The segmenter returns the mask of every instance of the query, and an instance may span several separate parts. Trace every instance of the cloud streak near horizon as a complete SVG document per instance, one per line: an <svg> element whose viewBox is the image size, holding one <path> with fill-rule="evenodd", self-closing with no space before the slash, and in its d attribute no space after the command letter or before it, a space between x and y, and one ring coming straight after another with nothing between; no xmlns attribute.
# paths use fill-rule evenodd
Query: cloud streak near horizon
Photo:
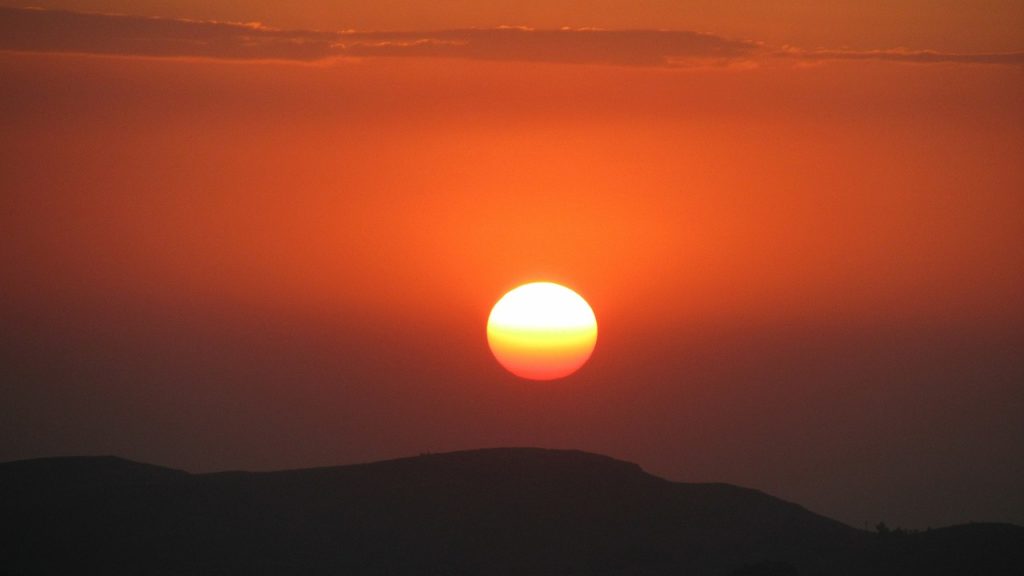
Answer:
<svg viewBox="0 0 1024 576"><path fill-rule="evenodd" d="M277 60L311 62L337 58L453 58L479 60L668 67L702 64L726 64L772 58L806 61L847 60L869 60L926 64L939 63L1024 65L1024 52L972 54L901 50L846 51L840 50L771 50L759 43L688 31L572 29L543 30L514 27L428 31L387 32L283 30L252 23L238 23L87 13L58 10L0 8L0 50L25 52L70 53L157 57L191 57L240 60Z"/></svg>
<svg viewBox="0 0 1024 576"><path fill-rule="evenodd" d="M927 64L940 63L1024 65L1024 52L982 53L952 53L929 50L911 50L899 48L898 49L857 51L845 50L801 50L795 49L776 52L773 56L793 58L804 61L853 60L868 60Z"/></svg>

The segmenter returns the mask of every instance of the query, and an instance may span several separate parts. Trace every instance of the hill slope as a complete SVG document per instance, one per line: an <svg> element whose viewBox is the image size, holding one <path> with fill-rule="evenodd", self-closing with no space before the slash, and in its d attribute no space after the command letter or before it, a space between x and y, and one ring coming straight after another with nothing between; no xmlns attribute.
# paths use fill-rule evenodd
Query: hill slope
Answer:
<svg viewBox="0 0 1024 576"><path fill-rule="evenodd" d="M848 574L944 570L949 552L973 568L986 559L998 561L985 570L1019 567L1020 558L1004 552L1024 544L1024 528L980 525L881 539L756 491L723 484L680 484L653 477L635 465L583 452L506 448L432 455L360 465L261 473L233 472L196 475L109 457L35 460L0 464L1 574L118 573L151 574L476 574L499 575L647 574Z"/></svg>

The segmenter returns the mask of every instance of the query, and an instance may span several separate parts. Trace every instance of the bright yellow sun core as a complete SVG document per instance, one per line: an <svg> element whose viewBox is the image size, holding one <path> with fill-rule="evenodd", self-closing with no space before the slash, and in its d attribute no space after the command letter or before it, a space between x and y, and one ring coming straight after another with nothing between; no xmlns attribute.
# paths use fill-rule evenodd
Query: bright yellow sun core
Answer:
<svg viewBox="0 0 1024 576"><path fill-rule="evenodd" d="M588 360L596 343L597 325L595 316L591 308L583 298L569 288L550 282L536 282L520 286L507 293L495 304L488 319L487 336L492 352L500 364L515 375L532 380L549 380L565 377L575 372Z"/></svg>

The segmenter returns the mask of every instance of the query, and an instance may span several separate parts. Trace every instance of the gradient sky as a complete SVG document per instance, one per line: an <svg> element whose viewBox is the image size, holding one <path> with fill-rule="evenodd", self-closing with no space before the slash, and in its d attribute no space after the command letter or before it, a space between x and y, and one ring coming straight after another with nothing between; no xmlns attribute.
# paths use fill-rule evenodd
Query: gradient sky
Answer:
<svg viewBox="0 0 1024 576"><path fill-rule="evenodd" d="M1019 2L668 2L412 2L67 1L0 4L0 260L0 459L107 453L195 471L317 466L495 445L579 448L633 461L654 473L679 481L723 481L760 489L859 527L878 522L920 528L975 520L1024 521L1024 135L1024 5ZM547 383L522 381L504 372L488 352L484 325L491 306L509 289L534 279L562 282L589 299L601 327L591 362L570 379Z"/></svg>

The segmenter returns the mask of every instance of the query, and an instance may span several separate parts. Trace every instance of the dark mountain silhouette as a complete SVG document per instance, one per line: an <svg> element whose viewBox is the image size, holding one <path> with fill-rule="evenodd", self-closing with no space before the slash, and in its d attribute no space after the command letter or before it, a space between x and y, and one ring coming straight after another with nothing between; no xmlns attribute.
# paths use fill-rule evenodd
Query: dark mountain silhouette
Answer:
<svg viewBox="0 0 1024 576"><path fill-rule="evenodd" d="M262 473L230 472L197 475L110 457L41 459L0 464L0 574L166 574L595 575L990 574L1017 574L1024 563L1024 528L1007 525L968 525L917 533L887 530L876 534L855 529L757 491L724 484L681 484L654 477L632 464L584 452L509 448L430 455L361 465Z"/></svg>

